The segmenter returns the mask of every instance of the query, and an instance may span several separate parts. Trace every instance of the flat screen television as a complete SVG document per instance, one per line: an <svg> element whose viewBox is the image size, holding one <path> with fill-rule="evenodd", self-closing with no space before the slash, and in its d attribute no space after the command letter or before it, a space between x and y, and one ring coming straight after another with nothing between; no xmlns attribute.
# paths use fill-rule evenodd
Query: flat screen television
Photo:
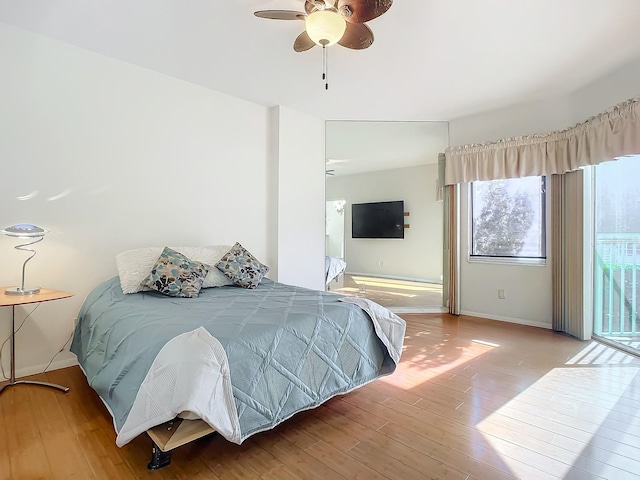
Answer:
<svg viewBox="0 0 640 480"><path fill-rule="evenodd" d="M352 238L404 238L404 201L390 201L388 202L381 202L352 204Z"/></svg>

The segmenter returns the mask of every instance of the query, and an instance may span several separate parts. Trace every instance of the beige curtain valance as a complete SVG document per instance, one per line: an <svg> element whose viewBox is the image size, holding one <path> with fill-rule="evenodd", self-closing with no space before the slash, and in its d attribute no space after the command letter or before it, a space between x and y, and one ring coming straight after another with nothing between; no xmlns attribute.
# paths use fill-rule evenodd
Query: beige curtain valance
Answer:
<svg viewBox="0 0 640 480"><path fill-rule="evenodd" d="M576 170L582 166L595 165L618 157L640 153L640 95L568 129L549 133L509 138L494 142L451 147L446 150L445 184L449 185L471 181L556 174L560 174Z"/></svg>

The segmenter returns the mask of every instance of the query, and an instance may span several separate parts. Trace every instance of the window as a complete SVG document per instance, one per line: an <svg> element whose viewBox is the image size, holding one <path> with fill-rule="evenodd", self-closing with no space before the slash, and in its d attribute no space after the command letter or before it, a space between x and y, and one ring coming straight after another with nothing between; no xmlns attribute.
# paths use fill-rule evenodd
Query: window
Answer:
<svg viewBox="0 0 640 480"><path fill-rule="evenodd" d="M546 258L545 191L545 177L526 177L513 179L486 181L476 181L471 184L471 238L470 259L483 260L514 261L539 264Z"/></svg>

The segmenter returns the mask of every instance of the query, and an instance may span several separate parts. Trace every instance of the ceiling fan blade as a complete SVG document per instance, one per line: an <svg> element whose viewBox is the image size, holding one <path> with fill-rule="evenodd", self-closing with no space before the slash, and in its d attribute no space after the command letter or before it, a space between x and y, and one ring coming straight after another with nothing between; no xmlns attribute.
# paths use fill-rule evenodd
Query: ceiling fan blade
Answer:
<svg viewBox="0 0 640 480"><path fill-rule="evenodd" d="M315 10L317 6L321 8L323 8L320 4L325 3L321 0L319 1L313 0L305 0L305 11L308 15L310 14ZM320 5L315 5L318 4Z"/></svg>
<svg viewBox="0 0 640 480"><path fill-rule="evenodd" d="M304 20L306 15L302 12L291 11L287 10L265 10L253 12L256 17L280 20Z"/></svg>
<svg viewBox="0 0 640 480"><path fill-rule="evenodd" d="M339 0L338 4L338 8L348 7L351 12L351 16L345 16L345 21L352 23L364 23L374 19L388 11L394 0Z"/></svg>
<svg viewBox="0 0 640 480"><path fill-rule="evenodd" d="M306 51L310 49L316 45L310 38L305 30L297 37L294 43L294 50L297 52L301 52Z"/></svg>
<svg viewBox="0 0 640 480"><path fill-rule="evenodd" d="M347 27L343 36L338 44L351 49L366 49L374 42L374 36L372 31L366 24L354 23L347 23Z"/></svg>
<svg viewBox="0 0 640 480"><path fill-rule="evenodd" d="M313 0L305 0L305 11L307 15L311 14L313 11L315 7Z"/></svg>

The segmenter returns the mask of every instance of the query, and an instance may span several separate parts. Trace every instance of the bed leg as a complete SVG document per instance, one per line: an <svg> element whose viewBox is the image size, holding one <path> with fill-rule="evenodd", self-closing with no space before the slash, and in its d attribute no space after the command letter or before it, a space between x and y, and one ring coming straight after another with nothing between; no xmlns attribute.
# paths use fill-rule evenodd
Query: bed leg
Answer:
<svg viewBox="0 0 640 480"><path fill-rule="evenodd" d="M152 452L151 460L147 466L148 470L156 470L168 466L171 462L171 451L163 452L153 441Z"/></svg>

